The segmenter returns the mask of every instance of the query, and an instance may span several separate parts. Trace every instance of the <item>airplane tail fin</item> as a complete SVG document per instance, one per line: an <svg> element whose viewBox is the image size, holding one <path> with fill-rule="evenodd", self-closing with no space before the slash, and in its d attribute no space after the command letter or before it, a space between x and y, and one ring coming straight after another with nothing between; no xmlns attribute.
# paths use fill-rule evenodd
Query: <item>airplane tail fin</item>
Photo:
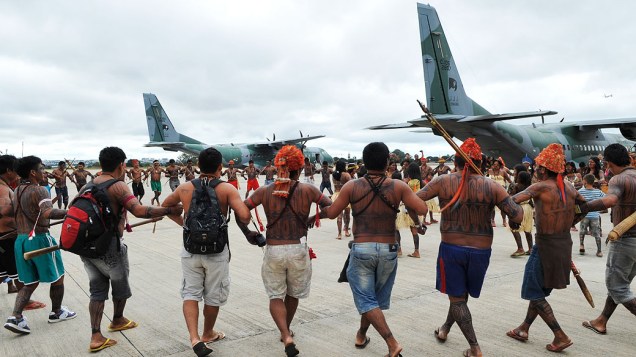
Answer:
<svg viewBox="0 0 636 357"><path fill-rule="evenodd" d="M151 143L168 142L172 143L181 142L193 144L202 144L201 142L181 134L177 132L157 98L153 93L143 93L144 102L147 120L149 138Z"/></svg>
<svg viewBox="0 0 636 357"><path fill-rule="evenodd" d="M427 105L433 114L450 114L471 116L491 114L469 98L466 94L464 88L435 8L431 6L417 3L420 30L421 48L427 98Z"/></svg>

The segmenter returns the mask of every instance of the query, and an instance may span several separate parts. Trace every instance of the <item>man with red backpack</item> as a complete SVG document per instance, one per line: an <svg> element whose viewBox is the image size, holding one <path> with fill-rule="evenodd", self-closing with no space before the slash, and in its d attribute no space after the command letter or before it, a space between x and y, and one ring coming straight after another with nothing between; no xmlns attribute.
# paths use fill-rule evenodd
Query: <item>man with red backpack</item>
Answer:
<svg viewBox="0 0 636 357"><path fill-rule="evenodd" d="M92 184L108 186L106 191L112 211L118 217L107 252L103 255L96 258L81 257L89 277L90 291L90 298L89 309L92 333L89 349L93 353L115 345L116 341L103 336L100 328L105 302L108 298L109 285L112 286L112 291L114 310L112 321L109 327L109 331L121 331L137 327L137 323L124 317L123 313L127 301L132 295L128 280L129 270L127 251L127 246L121 242L120 238L123 234L125 222L125 211L131 212L135 217L144 218L162 217L169 214L178 215L182 212L182 206L164 207L142 206L124 181L126 170L125 164L126 154L119 147L106 147L100 151L99 159L103 174L93 180ZM92 187L87 184L82 191Z"/></svg>

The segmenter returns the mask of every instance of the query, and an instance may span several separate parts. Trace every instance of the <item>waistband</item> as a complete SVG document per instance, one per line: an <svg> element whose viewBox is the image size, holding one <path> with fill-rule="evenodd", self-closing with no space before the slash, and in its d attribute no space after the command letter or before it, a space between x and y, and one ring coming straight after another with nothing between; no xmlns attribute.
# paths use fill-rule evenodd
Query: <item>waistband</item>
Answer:
<svg viewBox="0 0 636 357"><path fill-rule="evenodd" d="M388 243L368 242L355 243L355 242L351 244L351 249L357 247L369 249L390 249L392 248L397 250L400 244L396 243Z"/></svg>
<svg viewBox="0 0 636 357"><path fill-rule="evenodd" d="M467 250L484 252L488 252L492 251L492 248L479 248L467 246L462 246L449 243L445 242L441 241L443 242L440 242L440 246L444 246L444 247L452 249Z"/></svg>

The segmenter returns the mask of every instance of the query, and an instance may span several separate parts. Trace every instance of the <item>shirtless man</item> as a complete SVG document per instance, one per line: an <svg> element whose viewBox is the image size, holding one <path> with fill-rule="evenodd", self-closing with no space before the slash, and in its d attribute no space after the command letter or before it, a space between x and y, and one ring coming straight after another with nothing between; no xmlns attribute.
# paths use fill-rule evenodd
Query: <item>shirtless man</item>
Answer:
<svg viewBox="0 0 636 357"><path fill-rule="evenodd" d="M610 241L605 272L605 280L608 292L604 308L601 314L595 319L583 322L583 326L599 334L606 335L608 321L619 304L621 304L633 314L636 315L636 298L630 288L632 282L636 274L636 227L632 227L616 241ZM611 144L604 151L604 158L610 171L614 176L609 180L608 192L605 197L588 202L581 205L582 216L589 211L599 211L612 208L612 222L615 226L636 211L636 197L633 193L636 189L636 170L631 164L630 156L624 146L617 144Z"/></svg>
<svg viewBox="0 0 636 357"><path fill-rule="evenodd" d="M538 166L536 171L539 181L513 197L514 201L518 203L533 199L535 208L536 241L525 267L521 295L522 299L529 300L527 314L522 324L506 333L510 337L520 341L528 341L529 329L538 314L553 332L554 340L545 347L548 351L559 352L572 345L573 343L561 328L556 319L550 305L546 300L553 288L562 289L568 287L570 274L572 242L570 230L575 218L575 203L585 201L572 185L563 182L563 174L565 170L565 157L561 144L549 144L536 158L535 162Z"/></svg>
<svg viewBox="0 0 636 357"><path fill-rule="evenodd" d="M148 218L161 217L169 214L180 215L183 207L179 206L169 208L145 206L141 205L124 182L126 171L126 156L123 150L117 147L106 147L100 151L99 158L102 174L92 182L96 184L103 184L115 180L117 181L107 188L107 193L113 212L117 212L119 219L116 235L113 235L108 251L105 255L97 258L80 257L88 275L90 296L89 309L91 328L90 352L96 352L117 344L115 340L104 337L101 332L101 324L105 303L108 298L109 287L112 287L113 315L108 331L122 331L139 326L136 322L125 317L124 310L127 301L132 295L128 279L129 273L128 248L121 240L126 222L125 211L132 213L137 218Z"/></svg>
<svg viewBox="0 0 636 357"><path fill-rule="evenodd" d="M314 176L315 170L313 165L310 161L309 158L305 158L304 161L304 165L303 169L306 183L314 183L314 179L313 174Z"/></svg>
<svg viewBox="0 0 636 357"><path fill-rule="evenodd" d="M288 144L279 150L274 161L279 170L279 178L281 184L264 186L256 190L245 202L249 209L255 209L262 204L268 221L266 234L267 244L263 260L262 271L263 282L270 301L270 313L281 334L281 341L285 346L286 356L297 356L299 352L295 345L292 333L289 329L299 303L299 299L309 297L312 270L306 241L307 233L307 223L311 207L314 202L323 207L330 205L331 201L319 192L315 185L297 182L303 163L303 155L299 148ZM239 222L239 226L247 238L259 234L250 230L244 222Z"/></svg>
<svg viewBox="0 0 636 357"><path fill-rule="evenodd" d="M14 208L15 221L18 235L15 244L14 250L19 279L24 285L17 294L13 311L13 315L9 317L4 325L6 329L19 334L29 334L31 330L28 326L26 317L22 314L33 293L40 283L50 283L50 294L52 305L52 310L49 314L48 321L52 323L76 318L76 313L61 305L64 294L64 268L61 254L58 250L41 256L31 261L25 261L22 255L26 252L56 245L56 241L49 233L50 219L62 219L66 214L66 210L54 209L48 193L44 187L39 186L39 182L43 179L44 166L40 158L33 156L28 156L20 159L16 167L17 174L24 180L16 189L12 204Z"/></svg>
<svg viewBox="0 0 636 357"><path fill-rule="evenodd" d="M439 165L433 169L433 175L437 174L439 176L446 174L448 174L451 170L449 166L445 165L446 160L442 158L438 160L438 163Z"/></svg>
<svg viewBox="0 0 636 357"><path fill-rule="evenodd" d="M195 174L200 174L200 170L193 166L193 164L192 160L187 160L186 166L181 169L181 173L184 174L187 183L195 178Z"/></svg>
<svg viewBox="0 0 636 357"><path fill-rule="evenodd" d="M334 193L331 198L335 201L340 193L340 191L344 184L352 179L350 174L346 170L346 163L340 159L336 164L335 170L332 174L334 186ZM350 205L347 205L342 213L338 215L337 220L338 235L336 239L342 239L342 229L343 219L344 217L345 233L346 238L352 236L349 230L350 218L350 212L351 208Z"/></svg>
<svg viewBox="0 0 636 357"><path fill-rule="evenodd" d="M500 159L496 159L493 163L491 167L488 171L487 176L503 187L507 190L507 185L512 183L510 176L507 171L503 165L503 163ZM493 227L496 227L495 220L495 211L493 211L491 218L491 223ZM505 214L502 210L501 214L503 223L503 227L507 227Z"/></svg>
<svg viewBox="0 0 636 357"><path fill-rule="evenodd" d="M85 166L84 162L79 162L76 169L72 172L72 176L74 177L77 190L79 192L83 186L87 183L87 176L90 176L92 180L94 177L89 171L85 170Z"/></svg>
<svg viewBox="0 0 636 357"><path fill-rule="evenodd" d="M179 175L181 171L181 167L177 166L174 159L170 159L169 161L169 165L166 167L165 172L165 176L170 178L169 179L169 185L170 189L171 189L173 193L180 184Z"/></svg>
<svg viewBox="0 0 636 357"><path fill-rule="evenodd" d="M495 205L508 215L513 222L521 223L523 216L523 209L512 201L504 188L495 182L476 173L458 153L455 157L455 166L458 172L436 177L416 194L423 201L439 196L440 205L443 206L440 226L441 238L437 262L436 290L448 295L450 304L446 322L434 332L436 337L440 342L445 342L453 324L457 323L469 344L471 349L464 351L464 356L481 356L482 354L473 328L471 314L467 304L468 295L474 298L479 297L490 258L494 231L488 221ZM460 148L473 162L479 168L482 158L481 149L472 137L463 142Z"/></svg>
<svg viewBox="0 0 636 357"><path fill-rule="evenodd" d="M12 187L16 187L19 183L19 177L16 172L17 160L13 155L2 155L0 158L0 237L9 234L13 236L0 240L0 282L8 278L8 293L16 293L24 286L18 279L15 255L14 250L14 245L17 235L12 200L13 202L13 191ZM30 300L24 309L29 310L37 309L47 307L44 303L38 301Z"/></svg>
<svg viewBox="0 0 636 357"><path fill-rule="evenodd" d="M322 180L320 185L320 189L319 189L321 193L326 189L327 189L330 195L333 195L332 187L330 177L333 173L333 169L329 168L328 163L327 161L323 161L322 166L316 170L316 172L321 174L321 176Z"/></svg>
<svg viewBox="0 0 636 357"><path fill-rule="evenodd" d="M181 264L183 272L183 282L181 292L183 303L183 312L190 337L191 346L198 356L205 356L213 351L205 344L223 339L226 334L213 330L221 306L226 303L229 293L230 286L223 283L229 281L229 250L228 246L221 253L211 254L191 254L183 247L181 251ZM164 200L163 206L170 207L183 203L185 216L170 216L179 226L184 226L184 221L189 211L195 189L195 184L207 185L210 181L220 178L222 169L222 157L220 152L213 148L208 148L200 152L198 160L202 172L199 178L192 182L187 182L180 185L177 190ZM229 185L225 184L219 184L214 188L223 216L227 216L230 206L234 211L237 222L249 223L249 210L243 203L237 190ZM200 336L198 329L199 303L203 299L204 330Z"/></svg>
<svg viewBox="0 0 636 357"><path fill-rule="evenodd" d="M267 160L266 165L263 169L262 173L266 174L265 175L265 185L270 185L268 184L274 183L274 176L277 172L277 171L276 167L271 165L271 161Z"/></svg>
<svg viewBox="0 0 636 357"><path fill-rule="evenodd" d="M227 180L228 183L232 185L238 190L239 188L237 176L238 175L242 173L242 171L234 167L234 162L233 160L229 160L228 164L228 168L224 171L222 172L221 176L227 175L228 179Z"/></svg>
<svg viewBox="0 0 636 357"><path fill-rule="evenodd" d="M241 178L242 176L245 180L245 174L247 174L247 190L245 194L246 200L250 191L258 189L259 187L258 179L257 178L261 171L254 166L254 160L249 160L248 165L245 169L241 174Z"/></svg>
<svg viewBox="0 0 636 357"><path fill-rule="evenodd" d="M145 192L142 180L143 181L147 180L148 176L148 172L144 170L139 167L139 162L136 158L132 160L133 168L127 171L128 178L132 180L132 190L133 194L138 200L141 204L141 200L145 193Z"/></svg>
<svg viewBox="0 0 636 357"><path fill-rule="evenodd" d="M389 161L389 148L383 143L375 142L367 145L363 151L363 160L367 169L365 177L349 181L343 186L333 204L329 207L322 210L320 217L336 218L350 204L354 218L353 230L354 240L350 253L350 261L347 270L347 276L352 292L355 305L361 317L360 325L356 334L355 348L365 348L370 340L366 332L372 324L387 344L390 357L400 356L402 348L391 332L382 311L389 309L391 293L397 269L397 257L398 245L395 239L395 223L399 205L402 201L411 212L411 218L417 222L417 215L424 215L427 211L426 206L404 182L385 177ZM419 225L421 235L425 233Z"/></svg>
<svg viewBox="0 0 636 357"><path fill-rule="evenodd" d="M75 182L73 176L66 171L66 164L63 160L58 163L58 168L52 171L51 175L52 174L55 179L55 191L58 198L57 203L59 209L61 209L63 202L65 211L67 209L69 197L68 192L68 188L66 182L67 176L74 184Z"/></svg>
<svg viewBox="0 0 636 357"><path fill-rule="evenodd" d="M166 172L160 165L158 160L153 160L153 167L148 169L149 174L150 172L151 184L151 188L154 193L154 198L151 199L151 206L156 199L157 205L160 205L159 197L160 197L162 191L161 174Z"/></svg>
<svg viewBox="0 0 636 357"><path fill-rule="evenodd" d="M19 290L16 286L21 287L20 283L17 278L17 270L15 260L14 249L15 237L18 237L15 233L15 221L13 217L13 208L12 204L13 194L13 188L19 181L19 177L15 171L16 169L17 159L11 155L2 155L0 158L0 236L11 234L13 232L13 237L8 238L0 241L0 284L8 278L8 294L15 293Z"/></svg>

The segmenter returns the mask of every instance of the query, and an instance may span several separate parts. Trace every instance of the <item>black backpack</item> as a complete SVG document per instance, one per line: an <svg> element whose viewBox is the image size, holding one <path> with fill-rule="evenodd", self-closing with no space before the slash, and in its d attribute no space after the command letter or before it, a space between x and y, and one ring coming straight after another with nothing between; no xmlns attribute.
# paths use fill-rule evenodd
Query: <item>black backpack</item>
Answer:
<svg viewBox="0 0 636 357"><path fill-rule="evenodd" d="M63 249L87 258L97 258L107 253L113 238L120 239L117 227L121 216L113 211L107 193L107 189L119 180L112 179L100 184L88 183L81 192L71 203L61 229L60 244Z"/></svg>
<svg viewBox="0 0 636 357"><path fill-rule="evenodd" d="M223 181L216 179L210 181L206 180L203 182L198 178L191 181L195 188L185 222L183 228L183 241L185 250L192 254L215 254L223 252L228 243L228 225L226 217L223 216L219 202L214 188Z"/></svg>

